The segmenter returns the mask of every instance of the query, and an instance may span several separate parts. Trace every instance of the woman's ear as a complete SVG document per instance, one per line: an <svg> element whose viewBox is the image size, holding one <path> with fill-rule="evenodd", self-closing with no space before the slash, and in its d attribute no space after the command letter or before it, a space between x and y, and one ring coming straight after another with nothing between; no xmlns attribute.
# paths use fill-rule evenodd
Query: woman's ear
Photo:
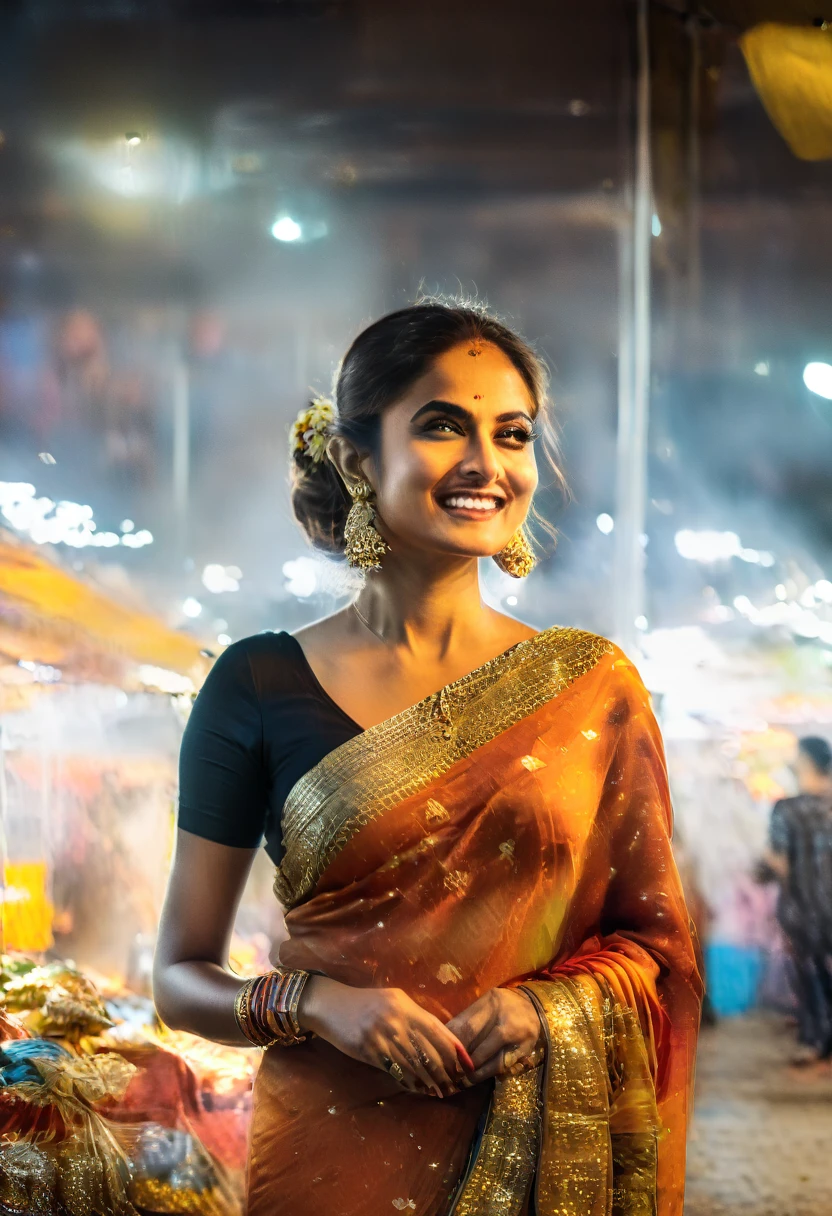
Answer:
<svg viewBox="0 0 832 1216"><path fill-rule="evenodd" d="M372 463L366 453L360 454L351 441L341 436L334 436L329 442L327 451L330 459L347 488L363 480L369 481L372 486L371 477L364 467Z"/></svg>

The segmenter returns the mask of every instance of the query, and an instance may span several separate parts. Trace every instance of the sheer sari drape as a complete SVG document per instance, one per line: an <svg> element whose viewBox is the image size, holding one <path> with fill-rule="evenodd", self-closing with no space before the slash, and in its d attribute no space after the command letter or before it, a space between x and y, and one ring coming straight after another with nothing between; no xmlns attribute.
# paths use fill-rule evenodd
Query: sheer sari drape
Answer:
<svg viewBox="0 0 832 1216"><path fill-rule="evenodd" d="M337 748L294 786L284 811L286 855L275 882L290 936L281 949L282 963L319 971L351 985L399 987L445 1021L493 987L522 985L537 1005L547 1036L546 1059L539 1068L441 1101L400 1092L385 1074L345 1058L321 1041L266 1053L255 1091L249 1206L251 1216L291 1213L367 1216L398 1210L433 1216L521 1216L533 1195L537 1216L682 1215L685 1128L700 996L696 951L670 847L670 813L661 743L643 686L630 662L607 641L579 631L551 628L437 694Z"/></svg>

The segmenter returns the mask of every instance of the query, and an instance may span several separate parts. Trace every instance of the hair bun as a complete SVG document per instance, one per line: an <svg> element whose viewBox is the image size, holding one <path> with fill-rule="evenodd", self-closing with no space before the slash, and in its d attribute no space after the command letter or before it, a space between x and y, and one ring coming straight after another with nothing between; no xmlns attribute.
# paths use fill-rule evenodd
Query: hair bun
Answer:
<svg viewBox="0 0 832 1216"><path fill-rule="evenodd" d="M314 546L331 554L342 554L344 545L344 528L351 501L338 471L328 457L327 444L333 433L337 415L334 404L328 398L316 397L299 412L290 429L290 479L292 506L296 517Z"/></svg>

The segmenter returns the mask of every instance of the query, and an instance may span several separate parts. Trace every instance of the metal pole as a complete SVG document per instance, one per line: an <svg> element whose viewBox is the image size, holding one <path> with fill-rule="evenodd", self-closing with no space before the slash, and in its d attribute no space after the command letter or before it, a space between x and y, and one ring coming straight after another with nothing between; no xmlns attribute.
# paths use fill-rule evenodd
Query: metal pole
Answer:
<svg viewBox="0 0 832 1216"><path fill-rule="evenodd" d="M631 233L623 230L620 237L619 388L617 467L617 505L615 523L615 636L625 650L637 650L640 630L636 623L645 613L645 556L641 538L645 530L650 377L650 264L652 225L652 197L650 147L650 85L648 0L639 0L637 19L636 133Z"/></svg>
<svg viewBox="0 0 832 1216"><path fill-rule="evenodd" d="M690 41L688 71L687 119L688 135L687 147L688 165L688 232L687 267L689 291L688 302L691 315L695 316L699 306L701 287L700 241L700 188L701 166L700 133L701 87L701 30L698 16L694 15L689 18L688 28Z"/></svg>
<svg viewBox="0 0 832 1216"><path fill-rule="evenodd" d="M184 552L187 540L190 467L190 396L189 373L187 362L179 351L173 355L172 376L172 411L173 415L172 454L172 482L174 511L180 555Z"/></svg>

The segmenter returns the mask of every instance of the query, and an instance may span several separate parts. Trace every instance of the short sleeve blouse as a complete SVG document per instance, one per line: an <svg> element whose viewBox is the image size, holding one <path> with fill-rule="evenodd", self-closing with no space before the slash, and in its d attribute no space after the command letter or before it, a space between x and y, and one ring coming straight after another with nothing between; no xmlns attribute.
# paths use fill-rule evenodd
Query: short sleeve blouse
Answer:
<svg viewBox="0 0 832 1216"><path fill-rule="evenodd" d="M318 682L298 641L286 632L267 632L245 638L229 646L215 662L195 701L180 745L178 827L206 839L233 847L254 848L264 842L267 853L276 864L282 857L281 815L284 802L295 783L327 754L362 731L361 727L339 708Z"/></svg>

